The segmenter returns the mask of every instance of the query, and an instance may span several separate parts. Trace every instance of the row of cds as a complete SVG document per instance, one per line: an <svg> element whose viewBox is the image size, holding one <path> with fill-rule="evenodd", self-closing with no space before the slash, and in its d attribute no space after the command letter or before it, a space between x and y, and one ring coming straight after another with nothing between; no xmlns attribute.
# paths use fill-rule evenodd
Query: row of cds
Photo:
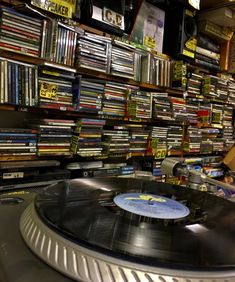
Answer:
<svg viewBox="0 0 235 282"><path fill-rule="evenodd" d="M74 26L70 26L49 18L43 19L37 18L37 14L30 16L21 11L17 11L13 9L1 7L0 22L0 49L11 51L31 56L44 58L49 61L60 64L93 70L150 84L169 87L174 85L176 74L175 62L170 60L166 55L157 55L130 44L103 36L92 34ZM187 90L188 94L195 97L202 95L209 99L219 99L225 101L233 101L234 91L234 82L228 83L228 80L209 75L204 76L193 73L188 76Z"/></svg>
<svg viewBox="0 0 235 282"><path fill-rule="evenodd" d="M85 32L84 34L79 34L78 36L75 66L79 68L85 68L109 74L134 80L161 86L170 87L171 83L171 63L167 56L162 56L162 57L154 55L147 51L139 50L134 46L118 40L112 40L109 38Z"/></svg>
<svg viewBox="0 0 235 282"><path fill-rule="evenodd" d="M181 126L174 126L158 128L139 124L131 124L115 125L111 126L105 125L105 120L97 119L91 119L83 118L78 120L72 139L71 148L73 153L83 157L106 156L113 157L127 155L135 156L148 155L154 155L157 150L165 149L165 156L167 150L169 155L174 154L179 154L183 151L181 147L183 130Z"/></svg>
<svg viewBox="0 0 235 282"><path fill-rule="evenodd" d="M75 26L71 26L50 18L41 19L37 18L37 13L34 17L28 15L21 11L17 11L10 8L1 8L1 12L0 17L1 21L0 26L0 49L11 51L35 57L40 57L52 62L69 66L94 70L108 74L127 78L139 81L146 82L145 71L147 67L145 61L149 53L148 51L143 51L132 45L107 37L93 34L85 31ZM156 77L154 82L149 82L157 85L170 86L170 61L167 57L157 58L153 56L152 60L156 66L154 76ZM152 66L149 64L149 72L152 72ZM144 70L141 71L143 65ZM142 71L143 75L140 75Z"/></svg>
<svg viewBox="0 0 235 282"><path fill-rule="evenodd" d="M0 58L0 79L1 83L0 96L0 102L3 104L10 104L24 106L39 106L45 108L68 110L72 111L76 110L81 112L98 114L104 117L108 117L136 119L152 119L156 118L171 121L188 121L192 124L218 124L222 125L226 112L230 117L230 122L232 122L232 106L213 103L212 105L203 99L196 99L192 97L181 98L171 97L166 93L143 91L137 86L98 79L87 78L80 75L75 76L75 73L68 69L61 69L49 66L37 66ZM232 84L230 81L230 89Z"/></svg>
<svg viewBox="0 0 235 282"><path fill-rule="evenodd" d="M72 120L52 119L43 118L41 119L33 119L27 120L27 124L30 129L19 129L15 128L9 129L0 129L0 155L5 156L70 156L73 154L82 157L119 157L155 155L157 159L162 159L168 155L179 155L184 151L187 153L197 153L208 154L216 152L221 152L228 148L234 141L232 132L221 130L223 129L204 127L206 128L198 128L189 126L185 133L183 141L184 131L183 126L155 126L132 123L109 125L106 120L102 119L83 118L79 119L76 123Z"/></svg>
<svg viewBox="0 0 235 282"><path fill-rule="evenodd" d="M0 16L0 34L1 32L0 41L0 48L4 50L15 51L13 52L24 54L35 57L40 57L40 49L42 29L42 24L41 20L27 16L21 13L15 12L13 9L1 7Z"/></svg>

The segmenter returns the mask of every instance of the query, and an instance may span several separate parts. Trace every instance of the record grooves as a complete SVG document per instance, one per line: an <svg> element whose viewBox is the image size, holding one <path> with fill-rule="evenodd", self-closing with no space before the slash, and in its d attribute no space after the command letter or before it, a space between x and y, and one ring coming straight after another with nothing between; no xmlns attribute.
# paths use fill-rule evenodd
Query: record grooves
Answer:
<svg viewBox="0 0 235 282"><path fill-rule="evenodd" d="M21 219L21 232L26 242L35 253L50 265L70 276L71 274L58 265L58 260L66 260L66 268L70 262L69 248L74 255L77 251L80 254L93 252L99 264L99 257L109 261L117 261L126 267L136 263L142 272L150 267L152 271L179 271L183 273L191 272L195 275L208 275L212 277L218 272L224 275L231 274L235 264L235 244L234 240L235 234L235 207L234 203L206 193L174 185L133 179L109 178L101 179L78 179L52 186L36 197L35 203L26 210ZM171 219L153 218L136 214L123 209L115 204L114 198L125 193L139 193L137 199L135 194L133 201L138 202L139 195L154 198L157 206L160 198L161 202L166 198L189 209L189 215L185 214L182 218ZM47 252L43 256L42 236L43 230L47 230L44 235L48 232L50 239L47 243ZM62 254L63 259L59 255L56 264L49 260L55 260L56 254ZM55 251L52 256L48 252L48 248ZM82 278L86 281L93 281L86 278ZM65 246L59 244L65 241ZM53 236L57 238L53 243ZM43 226L41 232L39 226ZM76 275L72 278L78 279Z"/></svg>

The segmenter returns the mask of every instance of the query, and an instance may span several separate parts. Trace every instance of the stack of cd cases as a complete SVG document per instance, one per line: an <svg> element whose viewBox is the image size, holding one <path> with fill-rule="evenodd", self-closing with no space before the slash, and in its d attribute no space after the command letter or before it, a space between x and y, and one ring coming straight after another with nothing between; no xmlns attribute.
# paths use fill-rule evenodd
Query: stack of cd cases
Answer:
<svg viewBox="0 0 235 282"><path fill-rule="evenodd" d="M34 120L30 120L29 123L30 127L38 130L38 137L37 152L39 156L61 156L59 155L67 156L71 156L70 149L70 145L72 134L72 127L76 125L73 120L49 119L36 119Z"/></svg>
<svg viewBox="0 0 235 282"><path fill-rule="evenodd" d="M80 67L89 69L105 73L109 73L110 67L110 60L109 60L111 49L111 38L106 37L97 35L90 33L86 32L83 34L79 34L77 42L76 56L76 60L75 65L80 68Z"/></svg>
<svg viewBox="0 0 235 282"><path fill-rule="evenodd" d="M37 131L32 129L10 128L0 128L0 155L1 157L6 156L36 156L37 135Z"/></svg>
<svg viewBox="0 0 235 282"><path fill-rule="evenodd" d="M102 113L105 117L107 115L109 116L124 117L126 109L126 103L128 90L131 86L120 83L110 82L112 81L106 81L105 85L103 98Z"/></svg>
<svg viewBox="0 0 235 282"><path fill-rule="evenodd" d="M0 49L11 51L22 54L26 54L30 56L36 57L40 57L40 44L42 28L42 24L40 20L34 17L27 16L22 13L15 12L15 10L8 8L1 7L0 16Z"/></svg>
<svg viewBox="0 0 235 282"><path fill-rule="evenodd" d="M107 121L99 119L82 118L77 121L77 125L72 138L71 147L72 152L82 157L92 157L101 156L103 153L103 144L102 139L103 127Z"/></svg>
<svg viewBox="0 0 235 282"><path fill-rule="evenodd" d="M152 118L158 118L166 120L173 120L172 114L173 115L172 111L172 107L171 102L169 98L168 93L157 93L153 92L151 93L152 101Z"/></svg>
<svg viewBox="0 0 235 282"><path fill-rule="evenodd" d="M52 20L43 20L43 27L41 49L41 57L53 62L67 65L72 66L74 65L76 47L77 37L77 33L74 27L66 25L60 22L50 19Z"/></svg>
<svg viewBox="0 0 235 282"><path fill-rule="evenodd" d="M116 40L115 39L112 43L111 59L111 63L110 74L128 78L130 79L134 79L135 77L134 69L135 61L135 47L129 44Z"/></svg>
<svg viewBox="0 0 235 282"><path fill-rule="evenodd" d="M104 81L95 79L87 78L85 78L81 76L77 76L76 81L73 85L73 99L76 110L83 112L98 114L102 107L102 99L104 91Z"/></svg>

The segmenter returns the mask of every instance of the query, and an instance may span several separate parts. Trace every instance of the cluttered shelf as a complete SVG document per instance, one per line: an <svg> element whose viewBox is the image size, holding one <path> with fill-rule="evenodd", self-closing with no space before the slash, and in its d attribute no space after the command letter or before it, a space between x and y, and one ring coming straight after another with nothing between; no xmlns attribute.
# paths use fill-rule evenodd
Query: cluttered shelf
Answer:
<svg viewBox="0 0 235 282"><path fill-rule="evenodd" d="M135 86L139 86L140 89L152 91L161 91L168 92L170 95L183 97L183 90L179 89L179 88L159 86L157 85L146 83L138 82L132 79L121 77L116 76L109 74L102 73L98 71L80 67L76 69L76 68L68 66L69 65L55 63L45 59L31 56L26 54L19 54L15 52L11 51L3 50L0 49L0 57L5 58L12 60L21 61L21 62L33 64L41 66L50 67L67 71L90 77L117 82L128 84Z"/></svg>
<svg viewBox="0 0 235 282"><path fill-rule="evenodd" d="M17 129L9 130L5 135L11 145L5 144L8 156L0 155L0 161L28 160L53 158L66 159L72 162L95 161L101 160L109 164L113 162L125 163L128 159L137 158L140 165L145 161L151 161L151 169L161 176L160 163L166 156L184 157L188 153L183 151L183 143L187 137L189 154L199 155L205 152L214 152L226 148L232 144L232 133L227 131L226 125L231 126L232 109L226 107L229 102L235 103L234 86L223 79L211 77L209 70L191 68L181 60L176 60L136 46L113 37L106 36L105 33L80 24L75 27L53 17L35 21L31 18L33 32L26 32L31 38L25 38L24 30L30 27L21 10L16 18L21 29L14 39L18 45L17 54L14 46L7 46L7 50L1 45L0 55L1 80L5 74L4 87L0 93L0 110L4 117L5 111L19 113L28 117L27 123L29 127L37 130L37 135L32 138L16 137L18 133ZM219 130L211 132L208 128L215 122L220 122ZM16 148L15 139L28 145L28 148ZM122 170L122 174L133 172L133 167L127 167ZM200 131L197 126L202 121L207 129ZM16 4L20 1L3 1L11 5ZM6 27L1 27L4 32L10 27L7 22ZM13 41L6 36L6 44ZM218 97L213 106L211 100ZM209 142L212 135L216 140ZM15 18L14 12L8 17ZM73 130L76 124L78 130ZM32 141L30 146L28 140ZM28 156L22 154L33 154Z"/></svg>

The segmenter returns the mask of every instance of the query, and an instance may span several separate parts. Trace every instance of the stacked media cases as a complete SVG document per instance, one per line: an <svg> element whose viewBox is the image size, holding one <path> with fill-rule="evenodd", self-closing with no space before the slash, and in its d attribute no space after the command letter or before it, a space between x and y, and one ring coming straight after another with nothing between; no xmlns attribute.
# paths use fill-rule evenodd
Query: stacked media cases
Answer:
<svg viewBox="0 0 235 282"><path fill-rule="evenodd" d="M111 50L111 59L110 74L128 78L131 79L135 79L135 47L131 45L117 40L113 40Z"/></svg>
<svg viewBox="0 0 235 282"><path fill-rule="evenodd" d="M173 114L172 107L170 99L168 95L168 93L159 93L151 92L152 102L152 118L155 119L157 118L165 120L173 120Z"/></svg>
<svg viewBox="0 0 235 282"><path fill-rule="evenodd" d="M46 59L55 63L63 64L71 66L74 66L77 38L77 33L74 27L67 25L52 19L46 19L42 21L43 26L42 31L41 50L40 54L42 58L46 58Z"/></svg>
<svg viewBox="0 0 235 282"><path fill-rule="evenodd" d="M76 53L76 60L75 65L80 68L80 67L89 69L101 72L108 73L110 72L110 59L109 61L111 46L111 39L106 37L101 36L86 32L83 34L79 34L77 42Z"/></svg>
<svg viewBox="0 0 235 282"><path fill-rule="evenodd" d="M103 135L104 145L107 151L107 155L111 156L116 155L120 155L125 154L125 155L129 153L130 143L130 137L129 132L128 130L124 130L116 129L116 126L115 129L103 130Z"/></svg>
<svg viewBox="0 0 235 282"><path fill-rule="evenodd" d="M228 81L225 79L219 78L217 82L217 90L216 88L217 92L218 98L219 99L223 101L227 101L228 99L229 92L228 85Z"/></svg>
<svg viewBox="0 0 235 282"><path fill-rule="evenodd" d="M150 119L152 115L152 103L151 94L150 92L142 91L141 90L132 88L129 92L127 98L127 115L131 120L131 118L136 119Z"/></svg>
<svg viewBox="0 0 235 282"><path fill-rule="evenodd" d="M8 128L0 128L0 155L1 157L8 156L36 156L37 146L37 131L33 129Z"/></svg>
<svg viewBox="0 0 235 282"><path fill-rule="evenodd" d="M182 144L183 130L181 126L169 126L168 128L167 143L167 147L168 155L180 155L182 152Z"/></svg>
<svg viewBox="0 0 235 282"><path fill-rule="evenodd" d="M151 146L151 150L153 155L156 155L159 150L164 153L162 154L164 155L156 156L158 158L164 157L166 155L167 149L167 141L168 129L167 127L163 127L151 126L150 129Z"/></svg>
<svg viewBox="0 0 235 282"><path fill-rule="evenodd" d="M148 145L148 141L150 132L149 128L145 125L140 125L138 126L129 124L128 127L130 131L130 152L132 156L141 156L146 154L147 153Z"/></svg>
<svg viewBox="0 0 235 282"><path fill-rule="evenodd" d="M1 84L0 93L0 103L4 103L9 104L24 106L38 106L38 70L37 66L16 61L3 58L0 58L0 86Z"/></svg>
<svg viewBox="0 0 235 282"><path fill-rule="evenodd" d="M170 97L172 108L173 114L173 118L177 121L182 121L187 119L188 115L188 114L186 106L186 102L184 98L182 98Z"/></svg>
<svg viewBox="0 0 235 282"><path fill-rule="evenodd" d="M145 55L142 55L141 74L141 82L151 84L167 87L169 87L171 83L171 63L169 59L158 56L155 55L149 52L146 52Z"/></svg>
<svg viewBox="0 0 235 282"><path fill-rule="evenodd" d="M228 82L228 101L229 103L234 105L235 103L235 80L233 79L229 79Z"/></svg>
<svg viewBox="0 0 235 282"><path fill-rule="evenodd" d="M214 70L220 70L220 45L216 43L210 38L204 35L200 34L199 34L197 38L197 45L195 55L195 62L199 65L203 67L208 68Z"/></svg>
<svg viewBox="0 0 235 282"><path fill-rule="evenodd" d="M83 77L79 75L80 76L76 76L76 79L74 84L73 85L73 100L76 110L83 112L98 114L101 110L102 106L102 101L104 90L104 81L95 79L87 78Z"/></svg>
<svg viewBox="0 0 235 282"><path fill-rule="evenodd" d="M223 140L221 134L221 130L217 128L201 128L202 137L201 148L201 153L209 153L223 151Z"/></svg>
<svg viewBox="0 0 235 282"><path fill-rule="evenodd" d="M75 78L73 73L69 69L61 70L57 68L41 66L39 69L39 87L38 85L39 91L39 106L45 108L49 108L65 110L74 110L73 98L72 85Z"/></svg>
<svg viewBox="0 0 235 282"><path fill-rule="evenodd" d="M186 110L188 114L187 117L188 122L191 124L197 124L199 123L198 108L198 103L199 103L196 97L196 101L194 98L187 98L186 101Z"/></svg>
<svg viewBox="0 0 235 282"><path fill-rule="evenodd" d="M187 75L187 92L188 96L192 97L196 97L196 98L201 96L201 92L202 82L203 76L192 72L188 72Z"/></svg>
<svg viewBox="0 0 235 282"><path fill-rule="evenodd" d="M161 182L165 182L166 178L166 175L162 172L161 167L161 165L162 161L160 160L155 160L157 161L153 161L152 169L152 173L155 178L156 181Z"/></svg>
<svg viewBox="0 0 235 282"><path fill-rule="evenodd" d="M215 99L227 102L229 95L229 90L228 81L225 79L220 78L212 75L204 75L203 83L202 92L205 97L209 99Z"/></svg>
<svg viewBox="0 0 235 282"><path fill-rule="evenodd" d="M124 117L126 112L126 108L127 94L131 86L125 84L112 82L110 81L106 81L105 84L103 97L102 102L102 109L101 113L105 116Z"/></svg>
<svg viewBox="0 0 235 282"><path fill-rule="evenodd" d="M71 154L70 149L72 133L72 127L75 126L75 122L73 120L55 119L37 119L33 120L29 120L29 126L32 128L37 129L38 133L38 137L37 152L38 156L70 156Z"/></svg>
<svg viewBox="0 0 235 282"><path fill-rule="evenodd" d="M36 57L40 57L40 45L41 39L42 25L41 20L34 17L27 16L22 13L19 13L12 9L8 8L1 7L0 24L0 49L11 51L22 54L26 54L30 56Z"/></svg>
<svg viewBox="0 0 235 282"><path fill-rule="evenodd" d="M185 152L190 153L200 153L201 143L202 138L202 134L201 130L195 127L189 126L187 132L184 142L184 146L183 147Z"/></svg>
<svg viewBox="0 0 235 282"><path fill-rule="evenodd" d="M71 149L73 153L82 157L89 157L102 156L104 152L104 150L103 152L104 146L102 140L102 138L103 128L106 122L105 120L98 119L82 118L77 121L75 130L74 131L71 143Z"/></svg>
<svg viewBox="0 0 235 282"><path fill-rule="evenodd" d="M222 127L223 116L224 110L224 105L219 104L215 104L215 103L211 105L211 123L212 125L216 125L220 127L221 129Z"/></svg>
<svg viewBox="0 0 235 282"><path fill-rule="evenodd" d="M225 105L224 107L223 122L223 132L224 148L226 151L230 149L233 146L234 142L233 136L234 132L233 125L233 108L234 107Z"/></svg>

